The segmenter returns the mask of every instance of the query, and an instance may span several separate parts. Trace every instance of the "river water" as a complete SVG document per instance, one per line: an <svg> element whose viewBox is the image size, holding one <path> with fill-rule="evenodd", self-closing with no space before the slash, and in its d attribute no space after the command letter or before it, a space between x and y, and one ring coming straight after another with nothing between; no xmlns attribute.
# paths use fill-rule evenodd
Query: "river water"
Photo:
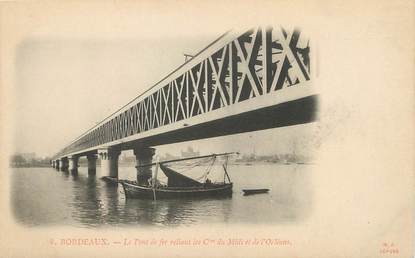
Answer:
<svg viewBox="0 0 415 258"><path fill-rule="evenodd" d="M229 166L229 174L234 184L232 197L224 199L190 200L146 200L126 199L121 185L113 188L100 179L100 168L98 167L96 177L87 176L87 167L80 167L77 175L58 171L52 168L12 168L11 202L15 220L19 223L31 227L61 225L92 228L110 226L124 227L141 226L186 226L209 223L224 224L246 223L250 224L291 223L303 220L309 215L313 200L312 196L311 177L313 165L297 164L284 165L280 164L256 164L252 165L235 165ZM135 167L121 167L119 169L119 178L124 179L135 179ZM269 188L270 192L266 194L243 196L242 190L247 188Z"/></svg>

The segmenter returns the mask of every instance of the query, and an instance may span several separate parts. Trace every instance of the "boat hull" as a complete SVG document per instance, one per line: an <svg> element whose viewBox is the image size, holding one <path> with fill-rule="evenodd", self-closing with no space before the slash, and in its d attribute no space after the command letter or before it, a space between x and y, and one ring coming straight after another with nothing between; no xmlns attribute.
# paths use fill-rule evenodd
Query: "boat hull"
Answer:
<svg viewBox="0 0 415 258"><path fill-rule="evenodd" d="M242 190L244 193L244 195L248 195L259 194L268 193L269 191L269 189L245 189L247 190Z"/></svg>
<svg viewBox="0 0 415 258"><path fill-rule="evenodd" d="M124 189L125 194L127 198L154 199L154 195L158 199L190 198L213 198L228 197L232 195L232 183L226 184L214 184L210 186L196 187L167 187L153 188L145 186L141 186L133 183L123 181L125 182L120 182Z"/></svg>
<svg viewBox="0 0 415 258"><path fill-rule="evenodd" d="M105 176L100 179L104 181L108 184L106 185L113 186L118 186L119 181L118 178L107 176Z"/></svg>

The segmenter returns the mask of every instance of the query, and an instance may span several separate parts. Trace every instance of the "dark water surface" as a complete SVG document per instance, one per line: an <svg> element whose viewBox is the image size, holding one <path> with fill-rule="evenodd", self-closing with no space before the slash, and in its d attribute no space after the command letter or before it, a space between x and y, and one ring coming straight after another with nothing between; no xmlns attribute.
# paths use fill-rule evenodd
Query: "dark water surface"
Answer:
<svg viewBox="0 0 415 258"><path fill-rule="evenodd" d="M233 196L227 199L189 200L159 200L155 201L126 199L121 184L117 187L111 187L101 180L99 166L96 177L88 177L86 167L80 167L78 175L72 175L66 172L59 172L52 168L12 168L13 173L11 203L16 221L27 226L37 226L68 225L77 227L128 226L184 226L211 223L223 224L250 223L270 224L295 222L306 218L310 212L312 199L311 182L312 165L292 165L234 165L229 167L229 173L234 185ZM135 179L135 167L119 167L119 177L123 179ZM246 188L270 188L270 193L248 196L242 196L242 190Z"/></svg>

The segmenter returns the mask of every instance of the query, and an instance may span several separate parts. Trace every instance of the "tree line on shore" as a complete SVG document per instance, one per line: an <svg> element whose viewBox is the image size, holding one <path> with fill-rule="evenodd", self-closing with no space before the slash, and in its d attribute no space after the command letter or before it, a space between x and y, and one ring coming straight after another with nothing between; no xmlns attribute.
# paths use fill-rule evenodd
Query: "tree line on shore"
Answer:
<svg viewBox="0 0 415 258"><path fill-rule="evenodd" d="M25 157L25 155L21 154L15 154L10 157L10 166L13 167L43 167L50 166L50 158L46 157L41 158L35 157Z"/></svg>

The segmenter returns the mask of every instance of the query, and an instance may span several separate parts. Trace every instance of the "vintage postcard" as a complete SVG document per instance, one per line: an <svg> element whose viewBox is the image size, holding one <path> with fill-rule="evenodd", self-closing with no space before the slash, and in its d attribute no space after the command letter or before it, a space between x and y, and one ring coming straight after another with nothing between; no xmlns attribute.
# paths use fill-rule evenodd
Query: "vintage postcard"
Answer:
<svg viewBox="0 0 415 258"><path fill-rule="evenodd" d="M414 253L414 173L415 169L414 100L414 1L183 1L14 1L0 3L0 130L1 221L0 257L386 257L412 257Z"/></svg>

